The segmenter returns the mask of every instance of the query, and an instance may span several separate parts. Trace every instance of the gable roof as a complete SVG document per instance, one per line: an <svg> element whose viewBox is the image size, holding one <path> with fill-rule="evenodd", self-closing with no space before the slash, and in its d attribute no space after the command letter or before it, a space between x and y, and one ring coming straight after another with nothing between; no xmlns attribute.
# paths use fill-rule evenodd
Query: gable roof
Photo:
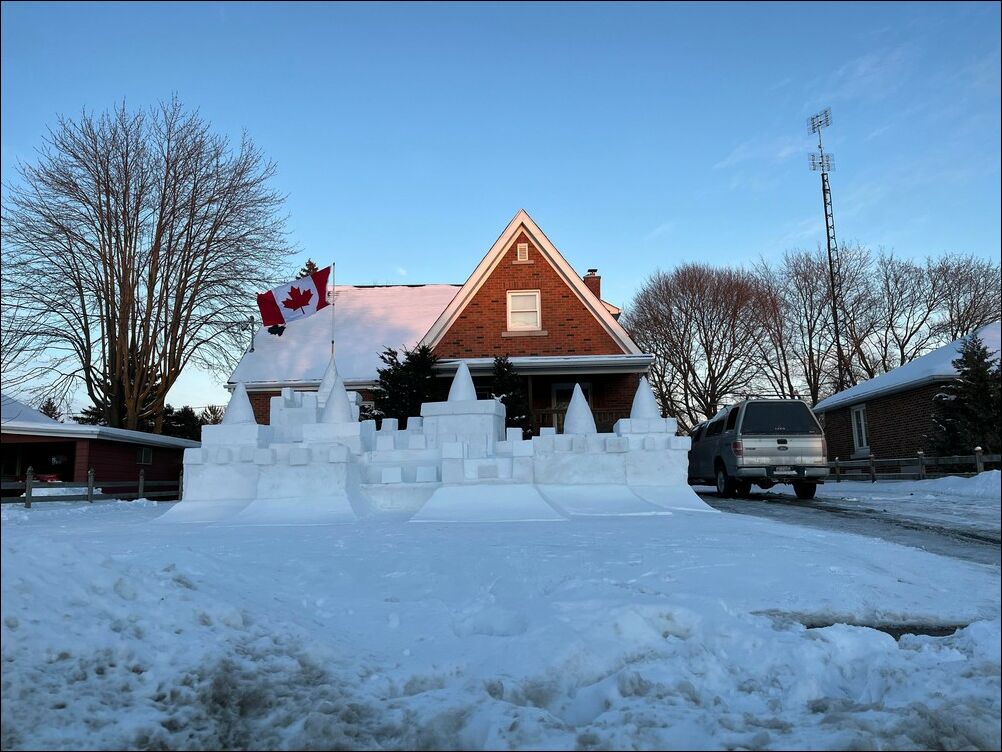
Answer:
<svg viewBox="0 0 1002 752"><path fill-rule="evenodd" d="M525 232L545 259L625 354L643 354L641 350L613 316L606 304L595 296L524 209L520 209L509 223L467 280L422 339L420 343L433 347L439 343L501 261L506 251L521 232Z"/></svg>
<svg viewBox="0 0 1002 752"><path fill-rule="evenodd" d="M331 315L334 319L337 365L343 380L348 384L374 381L381 363L379 355L385 347L414 347L460 288L458 284L429 285L358 286L338 285L335 289L335 303L313 315L290 323L281 336L270 335L263 327L255 333L254 351L245 353L229 379L229 383L243 382L248 389L307 386L319 384L330 358Z"/></svg>
<svg viewBox="0 0 1002 752"><path fill-rule="evenodd" d="M819 402L813 410L821 413L840 407L847 407L874 398L912 389L929 383L951 380L958 375L951 362L957 358L964 339L959 339L901 366L855 386L837 393ZM977 333L989 351L998 354L1000 350L1000 321L978 328Z"/></svg>

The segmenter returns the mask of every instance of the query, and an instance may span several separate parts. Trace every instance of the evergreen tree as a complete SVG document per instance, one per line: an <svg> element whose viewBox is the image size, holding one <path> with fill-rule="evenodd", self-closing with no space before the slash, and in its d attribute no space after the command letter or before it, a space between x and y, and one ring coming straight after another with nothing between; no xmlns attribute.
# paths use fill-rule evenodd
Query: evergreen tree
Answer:
<svg viewBox="0 0 1002 752"><path fill-rule="evenodd" d="M199 415L199 420L202 425L216 425L221 423L225 412L225 408L218 405L208 405L203 409Z"/></svg>
<svg viewBox="0 0 1002 752"><path fill-rule="evenodd" d="M201 421L192 407L186 406L176 409L167 403L164 409L162 423L162 435L170 436L198 441L201 435Z"/></svg>
<svg viewBox="0 0 1002 752"><path fill-rule="evenodd" d="M936 430L933 440L937 452L942 455L971 454L976 446L981 446L985 453L996 453L1000 451L1000 406L1002 402L1002 373L998 359L994 358L976 334L965 339L958 358L951 362L958 373L957 378L945 385L934 398L933 419Z"/></svg>
<svg viewBox="0 0 1002 752"><path fill-rule="evenodd" d="M39 407L38 410L44 415L57 421L61 421L61 412L56 402L49 396Z"/></svg>
<svg viewBox="0 0 1002 752"><path fill-rule="evenodd" d="M317 264L312 259L308 259L300 270L297 276L297 280L303 278L320 270Z"/></svg>
<svg viewBox="0 0 1002 752"><path fill-rule="evenodd" d="M397 418L402 426L408 417L420 415L421 403L436 400L441 388L433 367L438 360L427 345L423 345L411 350L405 350L401 353L389 347L379 356L385 367L378 369L378 382L374 392L374 415L378 418Z"/></svg>
<svg viewBox="0 0 1002 752"><path fill-rule="evenodd" d="M522 428L524 438L531 434L531 407L528 402L524 378L519 376L507 355L495 357L493 368L493 376L491 388L492 395L506 406L506 426Z"/></svg>

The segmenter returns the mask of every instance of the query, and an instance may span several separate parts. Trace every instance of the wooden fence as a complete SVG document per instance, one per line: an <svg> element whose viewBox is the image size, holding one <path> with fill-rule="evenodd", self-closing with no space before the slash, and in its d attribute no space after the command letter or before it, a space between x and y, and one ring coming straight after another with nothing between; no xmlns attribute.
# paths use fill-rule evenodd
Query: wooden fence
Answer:
<svg viewBox="0 0 1002 752"><path fill-rule="evenodd" d="M948 475L963 476L972 476L988 469L998 469L1002 460L1002 454L984 454L980 447L976 447L972 455L960 455L937 457L927 457L922 451L918 451L915 456L902 458L878 458L871 454L866 458L844 461L837 457L828 463L831 474L828 480L836 482L854 480L920 480Z"/></svg>
<svg viewBox="0 0 1002 752"><path fill-rule="evenodd" d="M96 481L94 470L89 469L87 482L40 482L35 479L33 469L29 466L24 482L3 482L0 487L4 491L23 491L23 496L0 497L0 504L24 503L25 508L31 508L33 503L47 502L94 501L113 499L140 499L138 498L173 500L179 499L183 485L183 475L176 480L145 480L145 469L140 469L137 480L133 481ZM54 495L39 495L33 492L41 488L78 488L84 490L78 494ZM136 489L134 490L106 493L105 489ZM158 490L148 490L153 487Z"/></svg>

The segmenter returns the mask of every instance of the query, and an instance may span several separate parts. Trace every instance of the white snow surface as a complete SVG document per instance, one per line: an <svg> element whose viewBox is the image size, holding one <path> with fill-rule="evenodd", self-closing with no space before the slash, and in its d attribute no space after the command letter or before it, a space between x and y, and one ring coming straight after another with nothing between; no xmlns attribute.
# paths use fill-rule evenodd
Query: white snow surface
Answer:
<svg viewBox="0 0 1002 752"><path fill-rule="evenodd" d="M6 395L0 395L0 422L4 423L13 422L44 423L57 424L58 422L22 402Z"/></svg>
<svg viewBox="0 0 1002 752"><path fill-rule="evenodd" d="M595 749L599 748L998 749L1000 744L1000 570L871 539L744 516L694 513L548 523L467 524L459 523L250 526L150 524L166 506L142 503L51 504L29 509L5 509L2 525L2 745L4 749L169 748ZM857 624L970 624L949 637L892 636Z"/></svg>
<svg viewBox="0 0 1002 752"><path fill-rule="evenodd" d="M858 403L882 395L889 394L926 383L954 378L957 373L951 362L958 358L960 349L964 340L960 339L944 346L899 367L822 400L814 408L816 412L824 412L834 408ZM977 333L989 351L998 354L1002 346L1002 323L997 321L978 328Z"/></svg>
<svg viewBox="0 0 1002 752"><path fill-rule="evenodd" d="M375 381L381 362L378 355L387 347L402 348L416 345L454 297L460 286L444 284L368 287L336 286L336 303L309 317L290 323L281 336L269 334L263 327L255 335L253 352L246 352L230 377L229 383L244 382L250 389L259 384L319 384L330 359L331 319L333 315L337 363L341 378L349 385L356 381Z"/></svg>
<svg viewBox="0 0 1002 752"><path fill-rule="evenodd" d="M891 513L895 516L930 524L939 524L957 528L968 528L998 535L1002 524L1002 472L992 469L972 477L949 476L918 481L879 481L875 483L855 481L839 482L829 481L818 487L817 498L837 502L842 506L853 509L868 507ZM788 486L776 486L769 492L793 496L792 488Z"/></svg>

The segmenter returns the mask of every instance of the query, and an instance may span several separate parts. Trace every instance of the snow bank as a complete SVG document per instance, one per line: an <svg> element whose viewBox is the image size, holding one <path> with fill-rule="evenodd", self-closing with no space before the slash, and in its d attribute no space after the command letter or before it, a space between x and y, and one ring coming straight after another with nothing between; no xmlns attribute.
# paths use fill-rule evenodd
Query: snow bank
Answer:
<svg viewBox="0 0 1002 752"><path fill-rule="evenodd" d="M275 748L490 749L541 748L995 748L1000 744L999 571L871 539L812 530L736 515L678 515L498 525L435 524L286 527L150 526L158 509L140 504L103 504L87 514L38 508L2 525L2 748ZM849 623L970 624L950 637L891 636Z"/></svg>

